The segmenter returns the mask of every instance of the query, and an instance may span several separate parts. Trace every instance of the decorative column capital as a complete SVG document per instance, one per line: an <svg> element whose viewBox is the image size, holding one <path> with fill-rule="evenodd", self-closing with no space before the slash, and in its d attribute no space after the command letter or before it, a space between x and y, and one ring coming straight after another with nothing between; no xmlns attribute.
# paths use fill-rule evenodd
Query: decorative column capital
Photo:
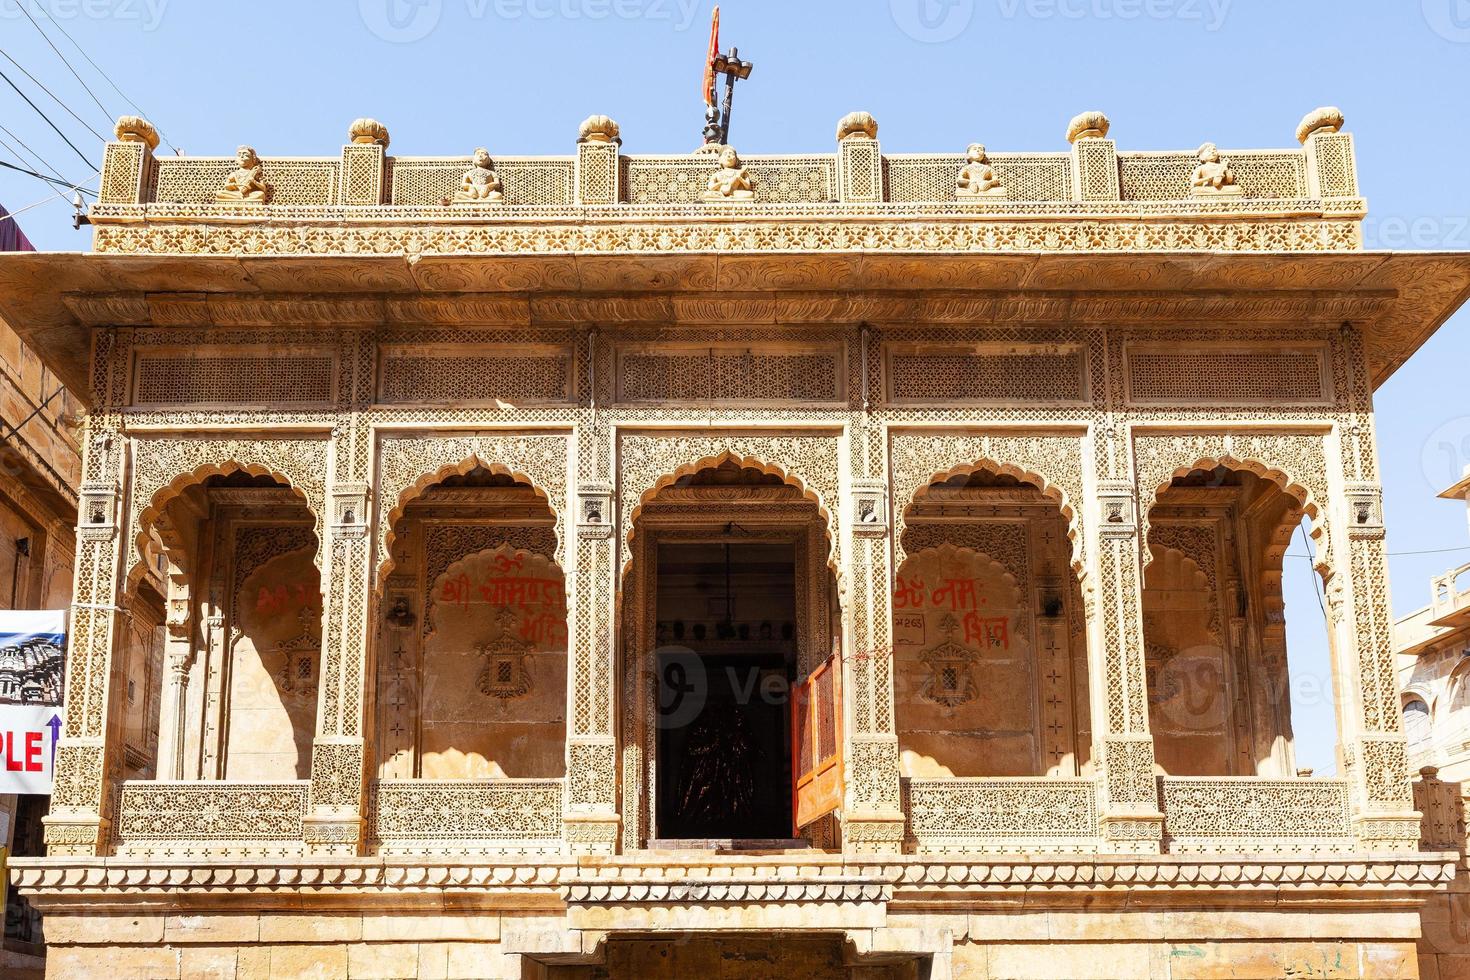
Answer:
<svg viewBox="0 0 1470 980"><path fill-rule="evenodd" d="M1380 539L1384 537L1385 531L1383 516L1381 485L1371 482L1353 481L1346 484L1345 493L1347 508L1346 528L1350 539Z"/></svg>
<svg viewBox="0 0 1470 980"><path fill-rule="evenodd" d="M608 481L583 481L577 489L577 511L576 518L577 530L579 538L604 539L612 536L614 525L612 509L613 484Z"/></svg>
<svg viewBox="0 0 1470 980"><path fill-rule="evenodd" d="M334 537L349 538L362 538L367 536L369 484L353 482L336 484L330 492L331 530Z"/></svg>
<svg viewBox="0 0 1470 980"><path fill-rule="evenodd" d="M887 486L886 481L871 479L853 479L851 486L850 526L855 537L882 537L887 534L890 526Z"/></svg>
<svg viewBox="0 0 1470 980"><path fill-rule="evenodd" d="M1131 538L1137 535L1139 529L1137 511L1137 489L1135 484L1128 480L1105 479L1098 481L1096 493L1098 504L1098 516L1097 525L1099 536L1104 539L1117 538Z"/></svg>

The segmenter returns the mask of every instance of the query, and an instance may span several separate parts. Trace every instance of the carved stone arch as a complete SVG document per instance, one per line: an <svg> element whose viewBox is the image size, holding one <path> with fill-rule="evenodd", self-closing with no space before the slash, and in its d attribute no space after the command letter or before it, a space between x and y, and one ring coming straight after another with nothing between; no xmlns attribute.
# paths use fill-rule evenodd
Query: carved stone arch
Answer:
<svg viewBox="0 0 1470 980"><path fill-rule="evenodd" d="M381 586L393 569L392 547L395 523L401 518L406 505L446 478L465 474L478 467L529 485L547 504L555 520L556 550L554 561L565 569L566 560L565 518L567 495L570 440L565 434L538 435L416 436L385 438L380 442L377 511L378 582Z"/></svg>
<svg viewBox="0 0 1470 980"><path fill-rule="evenodd" d="M1449 713L1453 711L1458 700L1464 697L1467 702L1467 711L1470 711L1470 695L1463 694L1470 683L1470 659L1462 659L1452 670L1446 681L1442 705L1433 701L1428 702L1432 710L1432 716L1438 721L1443 710L1445 720L1449 721Z"/></svg>
<svg viewBox="0 0 1470 980"><path fill-rule="evenodd" d="M128 576L130 586L142 575L146 554L147 528L156 523L168 504L190 487L203 484L208 478L242 472L255 476L267 476L295 490L313 517L317 546L314 557L318 570L322 569L328 442L324 439L282 440L201 439L184 437L163 439L141 438L134 441L129 532L127 536L132 548Z"/></svg>
<svg viewBox="0 0 1470 980"><path fill-rule="evenodd" d="M1054 502L1065 517L1074 573L1080 574L1085 565L1083 518L1079 503L1081 499L1082 450L1080 436L1058 435L994 435L908 432L893 435L891 445L892 490L894 502L894 531L895 569L906 557L902 543L909 507L930 485L983 470L1009 476L1033 485Z"/></svg>
<svg viewBox="0 0 1470 980"><path fill-rule="evenodd" d="M805 498L814 503L825 524L829 548L828 563L841 584L840 564L839 469L836 438L830 435L761 437L757 436L703 437L633 434L622 437L620 448L619 504L621 539L624 545L623 575L630 568L636 516L660 491L684 477L729 462L775 476L799 490Z"/></svg>
<svg viewBox="0 0 1470 980"><path fill-rule="evenodd" d="M1290 434L1268 435L1220 433L1198 433L1187 435L1140 435L1135 437L1135 458L1140 526L1143 540L1147 540L1152 509L1173 480L1196 470L1211 470L1218 467L1251 473L1272 482L1297 500L1312 522L1311 536L1318 547L1314 566L1326 584L1333 575L1332 542L1325 502L1329 499L1325 448L1321 434ZM1152 559L1144 548L1145 565Z"/></svg>

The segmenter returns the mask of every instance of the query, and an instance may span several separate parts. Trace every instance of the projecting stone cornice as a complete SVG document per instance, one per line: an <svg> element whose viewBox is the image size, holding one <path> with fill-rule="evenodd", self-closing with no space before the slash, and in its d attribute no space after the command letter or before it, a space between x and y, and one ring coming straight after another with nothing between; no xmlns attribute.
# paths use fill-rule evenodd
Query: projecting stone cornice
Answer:
<svg viewBox="0 0 1470 980"><path fill-rule="evenodd" d="M1173 253L1012 253L1008 254L820 253L477 256L473 255L235 256L169 256L0 253L0 313L77 393L85 397L92 326L198 327L322 327L715 325L854 324L1056 324L1177 326L1351 324L1362 329L1365 353L1374 385L1386 379L1470 293L1470 253L1291 253L1235 254L1206 251Z"/></svg>
<svg viewBox="0 0 1470 980"><path fill-rule="evenodd" d="M840 855L711 856L660 853L619 858L534 858L521 863L365 858L320 861L203 859L19 858L11 862L11 883L40 910L109 904L137 907L165 904L178 909L247 905L251 908L360 907L365 900L380 908L441 907L451 900L456 908L580 908L708 903L722 904L857 903L969 908L1023 896L1028 906L1108 903L1138 906L1200 903L1245 894L1318 904L1375 905L1413 904L1449 887L1456 873L1456 855L1428 853L1340 855L1314 857L1149 855L1037 855L1021 858L845 858Z"/></svg>

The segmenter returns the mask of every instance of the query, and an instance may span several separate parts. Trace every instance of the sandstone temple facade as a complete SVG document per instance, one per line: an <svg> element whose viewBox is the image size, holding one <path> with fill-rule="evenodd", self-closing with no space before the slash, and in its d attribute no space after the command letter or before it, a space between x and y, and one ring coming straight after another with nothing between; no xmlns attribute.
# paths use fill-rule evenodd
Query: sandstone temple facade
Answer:
<svg viewBox="0 0 1470 980"><path fill-rule="evenodd" d="M391 156L383 124L358 119L340 156L157 157L150 124L125 117L106 148L92 253L0 255L0 314L85 401L66 715L42 856L15 859L11 884L45 919L48 976L657 977L1411 977L1462 968L1464 834L1424 834L1403 730L1388 589L1372 394L1470 292L1470 255L1365 252L1353 141L1336 109L1309 113L1288 149L1133 152L1118 147L1101 112L1078 115L1060 152L884 154L868 113L845 116L832 154L627 155L611 118L589 117L568 156ZM1288 692L1281 558L1304 518L1325 590L1338 744L1334 776L1298 770ZM165 636L148 732L129 734L129 611L150 588L162 599ZM154 751L143 771L129 764L134 743Z"/></svg>

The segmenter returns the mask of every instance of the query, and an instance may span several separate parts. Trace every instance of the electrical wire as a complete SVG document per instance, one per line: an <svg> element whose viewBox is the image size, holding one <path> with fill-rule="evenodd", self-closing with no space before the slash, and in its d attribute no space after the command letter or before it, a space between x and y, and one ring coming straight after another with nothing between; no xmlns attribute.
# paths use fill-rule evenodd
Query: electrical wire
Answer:
<svg viewBox="0 0 1470 980"><path fill-rule="evenodd" d="M1449 548L1407 551L1387 552L1387 557L1404 557L1470 551L1470 545ZM1284 557L1299 558L1312 558L1313 556L1287 553Z"/></svg>
<svg viewBox="0 0 1470 980"><path fill-rule="evenodd" d="M16 216L32 209L48 203L55 199L67 200L64 194L59 191L55 191L52 195L27 205L14 211L6 213L0 220L13 220ZM76 190L87 190L85 188L78 186Z"/></svg>
<svg viewBox="0 0 1470 980"><path fill-rule="evenodd" d="M119 96L134 110L142 116L149 117L147 113L134 101L125 94L111 77L81 46L64 28L57 20L48 14L48 19L82 56L93 69L97 71ZM169 141L163 131L155 122L154 126L164 144L168 146L175 154L179 153L178 149ZM45 32L41 30L40 26L25 10L25 3L17 4L38 30L45 36ZM81 78L77 76L93 99L101 107L101 102ZM63 55L62 61L66 61ZM72 67L68 62L68 68ZM74 68L72 74L76 74ZM104 108L104 114L108 111Z"/></svg>
<svg viewBox="0 0 1470 980"><path fill-rule="evenodd" d="M68 105L51 91L47 86L33 75L2 48L0 48L0 56L2 56L18 69L53 100L101 141L106 142L106 137L79 115Z"/></svg>
<svg viewBox="0 0 1470 980"><path fill-rule="evenodd" d="M24 2L19 2L17 6L77 80L102 112L104 117L110 120L111 114L52 41L40 25L25 8ZM71 39L55 20L48 15L48 19L52 19L52 23L76 46L81 50L75 41Z"/></svg>
<svg viewBox="0 0 1470 980"><path fill-rule="evenodd" d="M13 154L29 165L35 167L43 167L59 178L65 179L65 175L34 151L4 126L0 124L0 131L16 141L25 152L18 150L5 138L0 136L0 143Z"/></svg>
<svg viewBox="0 0 1470 980"><path fill-rule="evenodd" d="M0 167L16 171L56 185L62 186L77 191L83 191L82 187L67 180L54 178L4 160L0 160ZM95 197L95 192L87 190L87 193L92 193Z"/></svg>
<svg viewBox="0 0 1470 980"><path fill-rule="evenodd" d="M1321 582L1314 568L1309 568L1308 572L1312 580L1313 586L1312 591L1318 602L1324 622L1328 624L1330 632L1330 624L1321 592ZM1305 523L1300 523L1298 527L1302 541L1309 554L1302 557L1310 557L1311 547L1307 537Z"/></svg>
<svg viewBox="0 0 1470 980"><path fill-rule="evenodd" d="M92 170L97 171L97 167L92 164L90 160L52 120L1 70L0 76L27 104L31 106L83 161Z"/></svg>

